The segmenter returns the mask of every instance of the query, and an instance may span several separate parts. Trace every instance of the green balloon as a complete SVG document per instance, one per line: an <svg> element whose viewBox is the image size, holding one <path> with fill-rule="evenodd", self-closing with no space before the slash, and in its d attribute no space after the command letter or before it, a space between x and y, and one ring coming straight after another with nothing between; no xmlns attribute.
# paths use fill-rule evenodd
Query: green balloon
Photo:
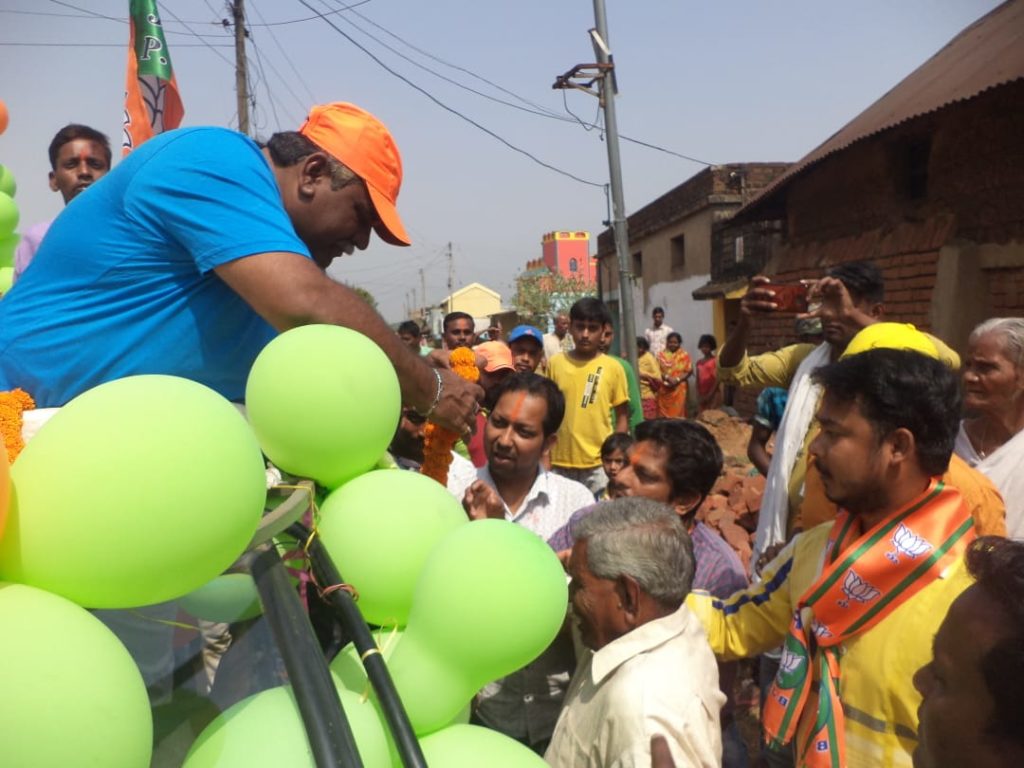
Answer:
<svg viewBox="0 0 1024 768"><path fill-rule="evenodd" d="M313 758L293 692L289 687L278 687L261 692L239 702L221 714L203 731L186 756L183 768L315 768L316 764ZM362 762L366 768L392 768L384 729L373 704L350 691L338 689L342 707L353 733Z"/></svg>
<svg viewBox="0 0 1024 768"><path fill-rule="evenodd" d="M12 267L0 267L0 297L8 291L9 291L13 283L13 275L14 271Z"/></svg>
<svg viewBox="0 0 1024 768"><path fill-rule="evenodd" d="M0 164L0 192L13 198L16 194L17 188L15 177L7 166Z"/></svg>
<svg viewBox="0 0 1024 768"><path fill-rule="evenodd" d="M12 234L0 239L0 268L11 268L14 264L14 253L21 236L16 234Z"/></svg>
<svg viewBox="0 0 1024 768"><path fill-rule="evenodd" d="M345 581L354 586L359 595L358 604L367 622L384 626L404 626L408 620L417 578L433 547L452 529L468 525L467 517L460 504L446 489L434 480L418 473L400 470L375 470L350 481L329 495L322 505L318 529L320 537Z"/></svg>
<svg viewBox="0 0 1024 768"><path fill-rule="evenodd" d="M0 706L0 764L7 768L60 768L89 765L110 768L145 768L150 765L153 724L145 685L134 661L113 633L89 612L61 597L26 585L0 583Z"/></svg>
<svg viewBox="0 0 1024 768"><path fill-rule="evenodd" d="M373 691L358 651L353 643L348 643L329 664L337 685L362 696ZM404 630L379 627L373 631L373 637L386 663L404 635ZM471 716L471 706L469 702L455 717L451 723L468 723Z"/></svg>
<svg viewBox="0 0 1024 768"><path fill-rule="evenodd" d="M187 379L149 374L116 380L89 390L65 405L27 445L11 468L12 490L7 528L0 542L0 578L41 587L90 608L129 608L157 603L185 595L222 573L244 551L260 520L265 496L265 468L256 440L236 408L213 390Z"/></svg>
<svg viewBox="0 0 1024 768"><path fill-rule="evenodd" d="M447 724L482 686L525 666L551 644L564 620L569 602L565 574L556 555L539 536L511 522L490 519L477 521L453 530L433 548L416 584L412 608L405 634L391 656L389 668L417 735L432 733Z"/></svg>
<svg viewBox="0 0 1024 768"><path fill-rule="evenodd" d="M19 213L17 205L11 196L3 192L0 192L0 238L5 238L13 233L17 227L19 222Z"/></svg>
<svg viewBox="0 0 1024 768"><path fill-rule="evenodd" d="M308 325L282 333L262 350L251 369L246 388L246 402L249 419L266 455L280 468L292 474L313 479L331 490L352 478L372 469L391 441L399 420L401 397L397 376L388 358L372 340L350 329L329 325Z"/></svg>
<svg viewBox="0 0 1024 768"><path fill-rule="evenodd" d="M502 733L483 727L465 724L455 724L422 738L420 743L427 764L441 768L476 768L485 763L488 768L546 768L545 760L530 749ZM481 756L487 756L483 762Z"/></svg>
<svg viewBox="0 0 1024 768"><path fill-rule="evenodd" d="M214 622L232 623L253 618L261 614L262 608L252 576L246 573L222 574L194 591L187 594L180 599L180 607L196 618Z"/></svg>
<svg viewBox="0 0 1024 768"><path fill-rule="evenodd" d="M349 643L332 659L329 666L339 686L356 693L362 694L368 690L369 682L358 651L353 643ZM381 628L372 630L374 639L386 663L389 659L394 649L404 633L402 629Z"/></svg>

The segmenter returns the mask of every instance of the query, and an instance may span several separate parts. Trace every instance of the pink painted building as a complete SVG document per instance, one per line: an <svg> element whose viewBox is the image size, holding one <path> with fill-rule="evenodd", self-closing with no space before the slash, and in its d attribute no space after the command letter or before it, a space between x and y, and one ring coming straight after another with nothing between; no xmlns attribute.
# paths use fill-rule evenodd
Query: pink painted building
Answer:
<svg viewBox="0 0 1024 768"><path fill-rule="evenodd" d="M545 234L542 239L542 258L528 262L527 270L545 266L552 272L567 278L575 278L589 284L596 283L596 260L590 255L590 233L582 231L558 231Z"/></svg>

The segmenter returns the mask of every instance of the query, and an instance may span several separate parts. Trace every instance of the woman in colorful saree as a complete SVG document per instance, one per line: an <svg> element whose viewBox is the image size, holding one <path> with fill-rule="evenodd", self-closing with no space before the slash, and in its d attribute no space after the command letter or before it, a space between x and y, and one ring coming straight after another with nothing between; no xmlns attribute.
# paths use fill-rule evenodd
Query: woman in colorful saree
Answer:
<svg viewBox="0 0 1024 768"><path fill-rule="evenodd" d="M671 332L666 339L666 348L657 356L662 375L662 385L657 394L658 416L668 418L686 418L687 381L692 372L692 364L690 356L682 347L682 339L679 333Z"/></svg>

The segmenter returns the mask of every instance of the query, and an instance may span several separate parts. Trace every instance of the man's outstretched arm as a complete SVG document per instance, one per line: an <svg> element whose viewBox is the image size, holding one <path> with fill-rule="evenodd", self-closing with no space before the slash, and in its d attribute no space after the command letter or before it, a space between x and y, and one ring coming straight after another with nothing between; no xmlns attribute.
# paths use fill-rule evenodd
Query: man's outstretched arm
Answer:
<svg viewBox="0 0 1024 768"><path fill-rule="evenodd" d="M282 332L298 326L317 323L338 325L360 332L374 341L385 353L395 368L401 387L403 401L425 414L433 406L432 420L456 432L465 433L474 426L478 400L483 396L480 387L465 381L449 371L433 369L406 347L378 313L349 288L329 278L312 260L296 253L270 252L245 257L215 267L215 273L273 327ZM435 406L438 389L437 375L441 376L441 397Z"/></svg>

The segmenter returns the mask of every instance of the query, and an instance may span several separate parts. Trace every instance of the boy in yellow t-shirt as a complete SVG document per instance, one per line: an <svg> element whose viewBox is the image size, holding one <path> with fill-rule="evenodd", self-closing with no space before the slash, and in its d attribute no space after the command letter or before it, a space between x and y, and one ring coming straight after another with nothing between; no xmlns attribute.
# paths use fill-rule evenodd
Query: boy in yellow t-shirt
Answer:
<svg viewBox="0 0 1024 768"><path fill-rule="evenodd" d="M613 432L628 432L629 401L626 378L621 366L612 358L600 352L599 348L605 325L611 323L611 314L603 302L593 297L587 297L576 302L570 310L570 332L575 345L572 351L554 356L548 363L548 377L559 387L566 399L566 412L551 454L552 469L559 474L582 483L596 494L608 484L601 464L600 451L602 443ZM612 424L612 408L615 414L615 425Z"/></svg>

